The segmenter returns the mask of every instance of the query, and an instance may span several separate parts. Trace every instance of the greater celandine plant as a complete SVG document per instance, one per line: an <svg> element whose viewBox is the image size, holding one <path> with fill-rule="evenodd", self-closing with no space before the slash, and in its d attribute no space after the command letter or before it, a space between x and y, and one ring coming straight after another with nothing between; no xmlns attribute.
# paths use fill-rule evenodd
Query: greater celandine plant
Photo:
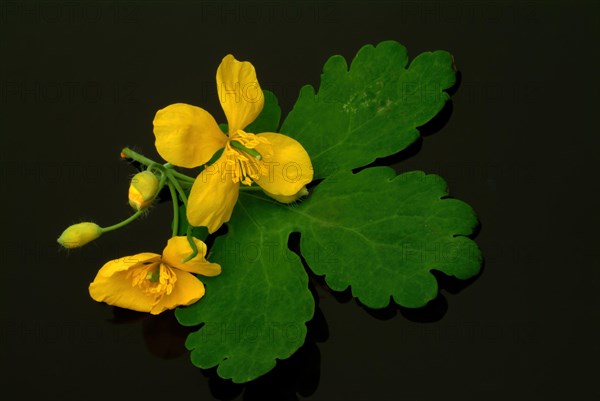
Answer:
<svg viewBox="0 0 600 401"><path fill-rule="evenodd" d="M142 170L132 178L128 196L133 214L122 222L106 227L87 221L68 227L57 240L64 248L77 248L130 223L148 211L166 187L173 204L172 234L161 254L146 251L106 262L88 288L93 300L154 315L172 309L182 326L202 326L185 341L193 363L200 368L216 367L219 375L239 383L253 380L274 368L277 359L286 359L304 343L307 323L313 316L315 305L301 257L287 248L290 233L300 233L300 252L309 268L337 292L350 287L353 295L369 308L384 308L391 302L410 308L422 307L437 296L438 288L432 269L464 280L479 274L483 256L471 237L479 221L469 205L449 197L446 183L441 177L416 170L398 175L389 167L368 167L374 160L398 153L419 138L419 128L436 115L450 97L446 90L455 84L454 59L447 51L424 52L409 63L406 49L394 40L362 47L349 67L342 56L333 56L325 63L318 92L310 85L304 86L291 112L280 125L281 110L274 94L261 88L253 65L226 55L216 72L217 93L228 123L219 125L207 110L184 103L174 103L158 111L153 122L156 149L166 163L156 162L126 147L121 153L122 158L138 163ZM227 233L216 238L207 261L206 237L215 233L225 223L228 227ZM181 173L177 168L198 169L194 177Z"/></svg>

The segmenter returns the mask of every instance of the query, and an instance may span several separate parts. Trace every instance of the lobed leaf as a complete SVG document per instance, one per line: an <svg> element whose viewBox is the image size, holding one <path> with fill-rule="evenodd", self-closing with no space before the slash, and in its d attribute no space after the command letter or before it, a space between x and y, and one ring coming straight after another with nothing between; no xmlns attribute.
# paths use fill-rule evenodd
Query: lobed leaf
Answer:
<svg viewBox="0 0 600 401"><path fill-rule="evenodd" d="M202 300L188 307L177 309L176 315L181 324L191 326L204 324L199 330L188 337L186 347L191 350L191 360L197 367L208 368L218 365L218 374L224 378L230 378L235 382L246 382L266 373L274 367L277 359L289 358L304 342L306 331L306 322L311 319L314 311L314 300L308 288L308 279L299 257L287 248L288 227L285 223L288 211L284 207L246 193L242 193L233 214L227 235L217 238L212 250L211 261L222 264L222 275L212 278L201 278L206 287L206 295Z"/></svg>
<svg viewBox="0 0 600 401"><path fill-rule="evenodd" d="M469 238L478 222L473 210L466 203L448 197L447 185L442 178L417 171L398 175L387 167L368 168L354 175L351 170L402 150L419 137L418 127L430 120L443 106L448 97L444 90L452 86L455 79L451 54L443 51L422 53L409 64L406 49L396 42L389 41L363 47L355 57L349 69L343 56L334 56L325 63L318 93L310 86L304 86L292 111L286 118L280 131L298 140L310 154L317 179L323 179L308 198L290 206L280 204L258 191L242 191L225 235L216 239L209 259L222 265L221 276L203 279L207 293L199 303L176 310L177 319L186 326L202 326L186 340L193 364L202 368L217 367L218 374L235 382L246 382L266 373L275 366L277 359L287 358L303 344L306 333L306 322L313 317L314 301L308 287L308 277L298 256L286 248L290 232L301 232L301 253L315 274L323 275L330 288L339 291L351 286L352 294L372 309L385 307L392 300L405 307L419 307L436 297L439 288L431 270L438 270L461 279L472 277L480 271L482 257L477 245ZM281 111L274 95L265 90L265 108L256 121L247 128L248 132L277 132Z"/></svg>
<svg viewBox="0 0 600 401"><path fill-rule="evenodd" d="M470 278L479 272L482 260L478 247L467 235L471 234L478 223L476 216L470 206L459 200L448 198L447 185L441 177L416 171L396 176L392 168L380 167L366 169L357 174L345 172L324 180L316 189L311 199L302 210L305 217L300 223L302 253L311 269L317 274L324 275L329 288L340 291L352 286L352 294L369 307L382 308L388 305L392 296L396 303L408 307L421 307L437 296L438 286L431 270L435 269L462 279Z"/></svg>
<svg viewBox="0 0 600 401"><path fill-rule="evenodd" d="M397 153L411 144L419 137L418 127L426 123L441 110L449 96L444 90L449 88L456 82L452 56L446 51L425 52L417 56L407 69L408 59L406 48L394 41L385 41L376 46L368 45L360 49L349 68L344 58L338 55L331 57L324 66L318 93L309 85L302 87L298 100L282 125L281 132L298 140L308 152L312 160L316 179L327 177L337 171L346 171L367 165L376 159Z"/></svg>

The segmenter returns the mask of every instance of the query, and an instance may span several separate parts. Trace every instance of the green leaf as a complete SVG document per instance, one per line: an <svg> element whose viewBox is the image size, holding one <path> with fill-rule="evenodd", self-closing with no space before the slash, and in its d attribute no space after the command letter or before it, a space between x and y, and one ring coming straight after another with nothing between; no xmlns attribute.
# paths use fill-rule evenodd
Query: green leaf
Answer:
<svg viewBox="0 0 600 401"><path fill-rule="evenodd" d="M452 56L446 51L425 52L416 57L407 69L408 58L406 49L396 41L384 41L375 47L371 45L364 46L353 60L349 70L345 59L338 55L331 57L324 66L318 94L310 84L302 88L298 100L282 125L281 132L298 140L310 154L315 172L315 179L324 178L339 170L349 170L367 165L378 158L394 154L410 145L419 137L418 127L426 123L441 110L449 96L444 90L449 88L456 82Z"/></svg>
<svg viewBox="0 0 600 401"><path fill-rule="evenodd" d="M407 67L406 50L396 42L382 42L377 47L365 46L358 52L349 71L343 58L335 55L326 63L318 95L310 86L304 87L294 108L280 130L297 139L309 152L315 168L315 179L324 178L304 201L289 206L280 204L258 191L242 191L225 235L217 238L209 259L222 265L222 275L210 278L201 277L207 288L205 297L195 304L175 311L181 324L201 327L186 340L193 364L203 368L217 367L218 374L235 382L249 381L271 370L278 359L287 358L303 344L307 322L313 315L314 301L307 287L308 278L298 257L286 247L291 232L301 233L301 252L311 270L322 276L333 290L343 290L349 286L362 303L373 308L383 308L392 300L406 307L420 307L437 296L438 288L432 269L462 279L472 277L479 272L482 258L477 246L469 237L478 223L473 210L465 203L448 197L446 184L440 177L416 171L398 176L390 168L368 168L354 175L351 170L368 164L376 158L394 154L412 143L419 135L417 128L433 117L449 97L444 91L454 83L452 56L442 51L421 54ZM265 108L257 121L248 128L249 132L277 131L280 113L275 95L265 93Z"/></svg>
<svg viewBox="0 0 600 401"><path fill-rule="evenodd" d="M324 275L329 288L340 291L351 285L353 295L366 305L373 308L382 308L389 304L391 295L396 303L408 307L421 307L437 296L438 289L432 268L461 279L470 278L479 272L482 260L478 246L465 235L471 234L478 223L476 216L470 206L459 200L447 198L447 185L441 177L416 171L396 176L392 168L367 168L356 175L348 172L338 174L323 181L312 194L310 201L303 203L300 210L305 217L297 220L301 233L301 250L309 266L317 275Z"/></svg>
<svg viewBox="0 0 600 401"><path fill-rule="evenodd" d="M202 328L188 336L186 347L191 350L191 360L197 367L208 368L219 365L217 372L222 378L230 378L235 382L247 382L274 368L276 359L288 359L304 342L306 331L306 322L311 319L314 311L314 300L308 288L308 278L298 256L287 248L289 225L284 224L290 211L286 208L250 194L242 193L233 214L227 235L217 238L211 252L210 260L223 266L222 275L212 278L200 277L206 287L206 295L202 300L188 307L177 309L176 315L181 324L191 326L203 323Z"/></svg>
<svg viewBox="0 0 600 401"><path fill-rule="evenodd" d="M271 92L267 90L263 90L264 102L264 106L261 114L244 130L251 133L274 132L278 132L281 115L281 109L278 103L277 97Z"/></svg>
<svg viewBox="0 0 600 401"><path fill-rule="evenodd" d="M199 367L208 368L218 365L218 374L235 382L249 381L265 373L274 367L276 359L288 358L303 343L306 331L305 322L312 317L314 302L307 288L307 277L297 256L287 249L289 233L301 231L301 252L315 274L324 275L327 283L333 290L343 290L351 284L353 294L369 307L382 308L389 304L391 296L398 304L408 307L420 307L437 296L438 289L432 268L462 279L477 275L481 264L481 254L475 243L465 235L470 235L478 222L473 211L465 202L447 197L446 183L439 177L416 171L397 176L390 167L367 168L358 174L340 173L321 182L307 200L291 207L279 204L261 194L242 191L232 217L228 235L217 238L210 260L222 264L223 274L213 278L202 278L207 288L206 296L194 305L176 310L176 316L183 325L205 325L187 338L186 346L192 351L192 362Z"/></svg>
<svg viewBox="0 0 600 401"><path fill-rule="evenodd" d="M278 103L277 97L271 92L267 90L263 90L264 102L264 106L260 115L249 125L244 129L246 132L253 133L274 132L278 132L281 114L281 109ZM224 133L228 132L228 123L222 123L218 125Z"/></svg>

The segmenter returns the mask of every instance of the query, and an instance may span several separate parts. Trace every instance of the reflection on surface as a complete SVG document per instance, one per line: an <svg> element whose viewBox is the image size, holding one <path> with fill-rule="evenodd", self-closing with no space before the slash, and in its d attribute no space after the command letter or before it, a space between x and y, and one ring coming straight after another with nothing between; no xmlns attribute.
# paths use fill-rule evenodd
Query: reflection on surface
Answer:
<svg viewBox="0 0 600 401"><path fill-rule="evenodd" d="M318 387L320 378L320 352L316 343L326 341L328 334L327 324L320 308L316 307L314 318L307 325L308 329L305 343L288 359L277 361L277 365L273 370L251 382L240 384L233 383L229 380L224 380L217 375L216 368L203 370L203 374L209 378L209 385L212 393L218 400L231 400L243 393L243 400L248 401L261 400L298 400L298 394L304 397L309 396L315 392Z"/></svg>
<svg viewBox="0 0 600 401"><path fill-rule="evenodd" d="M405 318L413 322L422 323L430 323L440 321L445 315L448 309L448 303L445 296L440 292L443 290L454 295L471 285L483 273L483 267L478 275L466 280L462 280L435 270L430 271L435 277L438 283L438 294L436 298L430 301L424 306L420 308L407 308L399 305L392 301L387 307L380 309L373 309L363 304L357 299L356 303L362 307L368 314L377 319L382 320L387 320L395 317L398 312Z"/></svg>
<svg viewBox="0 0 600 401"><path fill-rule="evenodd" d="M185 346L185 341L187 337L195 328L186 327L179 324L174 316L174 311L168 311L156 316L151 316L143 321L142 326L143 336L148 350L154 355L164 359L169 359L178 357L188 352Z"/></svg>
<svg viewBox="0 0 600 401"><path fill-rule="evenodd" d="M323 278L307 270L309 275L309 287L315 298L316 307L313 319L307 323L307 334L305 342L290 358L278 361L276 367L266 374L248 383L236 384L217 375L217 368L205 369L198 369L199 373L208 379L208 387L215 398L221 400L242 399L246 401L271 399L282 400L299 400L298 396L307 397L313 394L319 387L321 355L317 343L327 341L329 337L329 330L327 322L319 306L319 298L329 294L338 302L350 307L353 299L350 288L341 292L332 291L326 285ZM186 356L185 340L191 332L196 331L199 327L183 327L177 321L172 310L156 316L114 307L111 322L115 324L141 324L143 337L148 351L157 358L166 359ZM448 303L442 293L423 308L410 309L402 307L393 302L383 309L371 309L354 300L363 310L376 319L383 320L398 318L398 314L408 320L419 323L437 322L443 318L448 308ZM432 271L438 281L440 290L444 290L451 294L458 293L475 281L478 276L468 280L460 280L436 271Z"/></svg>
<svg viewBox="0 0 600 401"><path fill-rule="evenodd" d="M448 307L447 301L441 293L436 298L428 303L423 308L406 308L399 305L392 301L387 307L380 309L373 309L366 306L357 300L356 303L362 307L370 316L380 320L388 320L394 318L399 313L405 318L414 322L429 323L441 320L447 311Z"/></svg>
<svg viewBox="0 0 600 401"><path fill-rule="evenodd" d="M392 300L385 308L375 309L369 307L363 304L352 296L351 285L343 291L334 291L329 288L323 276L318 276L313 273L307 268L313 293L318 301L319 296L325 296L329 295L338 302L343 304L348 303L354 299L355 303L363 309L371 316L380 320L388 320L396 317L398 313L408 320L419 323L428 323L440 321L445 315L448 309L448 303L445 296L440 291L445 291L453 295L457 294L469 286L479 278L484 270L485 264L482 262L482 267L479 273L475 276L465 280L459 279L455 277L447 275L439 271L432 269L431 273L436 278L438 285L438 293L437 297L429 302L424 306L420 308L407 308L399 305ZM472 236L476 236L477 231Z"/></svg>
<svg viewBox="0 0 600 401"><path fill-rule="evenodd" d="M277 361L276 367L266 374L253 381L242 384L237 384L221 378L217 375L216 368L206 369L198 369L208 380L210 390L214 397L220 400L232 400L243 394L243 400L264 400L268 399L283 400L297 400L299 395L306 397L314 393L318 386L320 377L320 352L316 343L326 341L328 337L328 330L327 323L320 308L316 307L313 319L307 323L307 334L305 342L290 358ZM164 359L177 358L188 352L185 347L185 341L189 333L196 331L199 327L184 327L179 324L174 315L174 311L166 311L158 315L154 315L113 307L113 318L110 323L119 324L130 324L142 322L142 333L147 349L152 355Z"/></svg>
<svg viewBox="0 0 600 401"><path fill-rule="evenodd" d="M173 310L166 311L158 315L153 315L146 313L133 311L117 307L113 307L113 319L110 321L115 324L125 324L141 322L142 328L142 334L147 348L151 354L160 358L165 359L177 358L187 352L185 345L185 340L188 334L198 329L194 327L186 327L179 324L175 318Z"/></svg>
<svg viewBox="0 0 600 401"><path fill-rule="evenodd" d="M422 126L418 128L420 135L417 139L405 148L398 152L389 156L378 158L370 164L351 170L354 174L368 168L384 166L393 168L397 174L407 171L403 162L412 158L420 152L423 145L423 137L435 134L443 128L448 122L453 112L453 104L452 100L448 100L440 112L428 122Z"/></svg>

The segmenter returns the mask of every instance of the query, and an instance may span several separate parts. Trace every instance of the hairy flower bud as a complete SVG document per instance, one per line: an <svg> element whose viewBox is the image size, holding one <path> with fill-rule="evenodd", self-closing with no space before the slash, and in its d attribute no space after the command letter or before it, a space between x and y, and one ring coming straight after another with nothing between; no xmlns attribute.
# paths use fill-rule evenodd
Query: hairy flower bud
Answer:
<svg viewBox="0 0 600 401"><path fill-rule="evenodd" d="M268 196L278 201L279 202L287 204L292 203L296 201L300 198L308 195L309 193L306 187L306 185L299 190L296 194L287 196L281 195L276 195L263 190Z"/></svg>
<svg viewBox="0 0 600 401"><path fill-rule="evenodd" d="M137 174L132 178L129 190L129 204L136 210L140 210L145 209L151 205L158 191L159 181L157 177L151 172L146 170Z"/></svg>
<svg viewBox="0 0 600 401"><path fill-rule="evenodd" d="M94 223L90 222L84 222L69 226L56 241L65 248L70 249L80 247L100 237L102 233L101 227Z"/></svg>

